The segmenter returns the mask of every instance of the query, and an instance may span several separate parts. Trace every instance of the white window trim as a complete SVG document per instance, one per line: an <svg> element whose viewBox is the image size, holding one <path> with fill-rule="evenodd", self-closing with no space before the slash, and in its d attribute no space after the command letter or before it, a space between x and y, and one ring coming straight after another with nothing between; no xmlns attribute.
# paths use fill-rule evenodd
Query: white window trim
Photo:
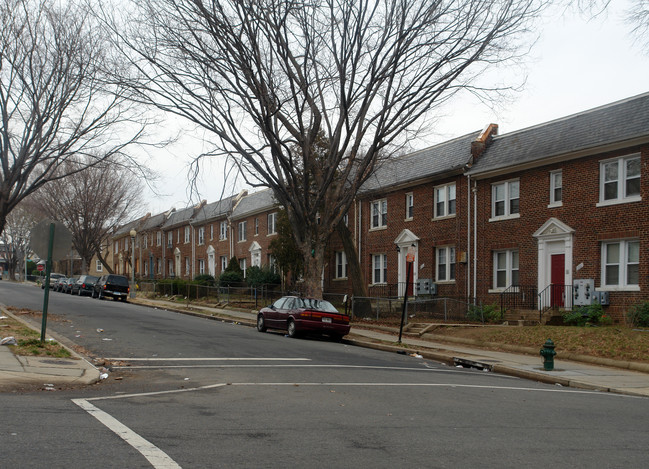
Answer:
<svg viewBox="0 0 649 469"><path fill-rule="evenodd" d="M372 256L371 277L372 281L371 285L383 285L387 284L387 254L382 253L380 254L373 254ZM379 282L375 282L375 278L374 274L375 270L375 261L378 256L381 260L381 274L382 280L381 278Z"/></svg>
<svg viewBox="0 0 649 469"><path fill-rule="evenodd" d="M520 256L520 252L519 249L506 249L502 250L493 251L492 256L492 288L487 292L492 293L497 293L502 292L508 288L512 283L512 252L518 252ZM506 262L506 278L505 287L496 287L497 277L497 255L501 253L507 253ZM520 278L520 257L519 258L519 265L518 269L519 273L519 280Z"/></svg>
<svg viewBox="0 0 649 469"><path fill-rule="evenodd" d="M441 220L456 217L457 213L457 191L456 182L446 184L433 187L433 219L437 220ZM444 189L445 195L444 207L445 209L445 214L441 216L437 214L437 193L439 189ZM455 202L455 212L451 214L449 213L450 193L449 194L450 187L456 187Z"/></svg>
<svg viewBox="0 0 649 469"><path fill-rule="evenodd" d="M219 239L220 241L227 240L227 223L228 222L224 221L219 223Z"/></svg>
<svg viewBox="0 0 649 469"><path fill-rule="evenodd" d="M98 272L103 272L103 265L99 259L96 259L96 263L95 270Z"/></svg>
<svg viewBox="0 0 649 469"><path fill-rule="evenodd" d="M409 221L413 220L414 216L414 196L413 192L409 192L408 194L407 192L406 196L405 203L406 201L405 221ZM412 215L409 213L412 206Z"/></svg>
<svg viewBox="0 0 649 469"><path fill-rule="evenodd" d="M238 223L238 227L237 238L239 243L244 242L247 240L247 221L242 221ZM242 229L243 226L243 231Z"/></svg>
<svg viewBox="0 0 649 469"><path fill-rule="evenodd" d="M268 231L267 236L272 236L277 234L277 212L274 212L269 214L268 215L267 221L268 225ZM271 224L271 220L272 218L272 222Z"/></svg>
<svg viewBox="0 0 649 469"><path fill-rule="evenodd" d="M335 256L335 265L334 280L343 280L348 278L348 263L346 257L346 253L343 251L336 251ZM338 260L342 260L342 264L343 275L341 276L338 275L339 268L341 264Z"/></svg>
<svg viewBox="0 0 649 469"><path fill-rule="evenodd" d="M200 245L204 245L205 243L205 229L204 227L200 227L198 230L198 244Z"/></svg>
<svg viewBox="0 0 649 469"><path fill-rule="evenodd" d="M452 264L455 264L456 268L455 273L457 277L457 262L455 262L455 247L456 246L451 245L436 247L435 252L435 273L436 283L447 284L453 284L456 282L456 278L450 279L451 267ZM444 251L446 256L446 262L445 262L447 278L443 279L440 279L439 274L439 259L440 251ZM450 255L452 251L454 252L453 256Z"/></svg>
<svg viewBox="0 0 649 469"><path fill-rule="evenodd" d="M387 229L387 199L386 198L375 200L370 203L370 231L374 231L383 230ZM378 204L379 211L378 218L378 225L374 226L374 210L375 204ZM382 208L385 203L385 224L383 224L383 213Z"/></svg>
<svg viewBox="0 0 649 469"><path fill-rule="evenodd" d="M601 242L601 277L600 288L596 289L599 291L631 291L629 292L640 291L640 285L631 284L627 284L628 248L628 243L633 242L639 242L639 238L631 238L629 239L607 240ZM621 284L607 285L606 283L606 246L610 244L620 244L621 256L622 256L620 264L620 276L623 281Z"/></svg>
<svg viewBox="0 0 649 469"><path fill-rule="evenodd" d="M506 220L520 218L520 196L521 190L520 179L516 178L491 184L491 217L489 222ZM495 216L495 206L494 187L505 184L505 197L504 201L505 212L503 215ZM519 194L518 198L519 202L519 212L514 214L510 214L510 203L512 199L510 196L510 185L514 182L519 182Z"/></svg>
<svg viewBox="0 0 649 469"><path fill-rule="evenodd" d="M563 206L563 202L562 200L558 201L554 200L555 195L555 191L557 188L555 185L555 174L561 174L562 182L561 186L562 196L563 200L563 171L561 170L555 170L550 172L550 192L549 197L550 203L548 204L548 208L552 208L559 207ZM520 191L520 185L519 188Z"/></svg>
<svg viewBox="0 0 649 469"><path fill-rule="evenodd" d="M641 195L625 196L623 194L626 181L626 165L620 164L632 159L641 159L640 153L635 153L600 161L599 188L599 201L596 205L596 207L601 207L642 201ZM619 166L618 189L618 197L614 199L608 200L604 200L604 192L605 188L604 181L605 176L604 167L606 164L617 161ZM641 172L640 178L642 181L642 170Z"/></svg>
<svg viewBox="0 0 649 469"><path fill-rule="evenodd" d="M188 244L190 242L191 238L191 231L189 226L188 226L184 228L184 244Z"/></svg>

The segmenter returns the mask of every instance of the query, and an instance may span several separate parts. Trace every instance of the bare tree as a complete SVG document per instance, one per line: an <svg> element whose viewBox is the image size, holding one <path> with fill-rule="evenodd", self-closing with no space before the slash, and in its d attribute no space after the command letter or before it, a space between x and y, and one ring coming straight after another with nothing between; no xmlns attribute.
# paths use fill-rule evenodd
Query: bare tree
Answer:
<svg viewBox="0 0 649 469"><path fill-rule="evenodd" d="M39 221L38 216L32 208L27 203L21 203L7 217L4 229L0 238L5 247L5 253L7 257L9 274L10 279L14 279L17 271L20 271L19 267L25 260L25 256L27 256L30 232L31 230Z"/></svg>
<svg viewBox="0 0 649 469"><path fill-rule="evenodd" d="M649 0L634 0L627 14L627 21L632 28L632 34L642 46L645 53L649 53Z"/></svg>
<svg viewBox="0 0 649 469"><path fill-rule="evenodd" d="M108 271L112 273L112 269L104 259L103 245L114 228L135 217L134 213L140 208L142 186L132 172L118 165L102 163L88 167L88 162L74 162L68 161L59 169L69 175L64 179L57 179L44 186L34 199L41 212L50 218L61 222L72 232L72 245L82 259L82 272L87 273L92 259L96 254Z"/></svg>
<svg viewBox="0 0 649 469"><path fill-rule="evenodd" d="M134 109L134 104L126 98L125 88L107 83L105 69L113 70L119 65L109 61L107 44L102 38L99 30L92 25L92 18L84 8L75 1L55 2L44 0L0 0L0 15L3 25L0 35L0 233L4 227L7 215L24 199L49 181L68 177L65 167L75 172L123 154L126 147L142 139L146 125L141 109ZM66 167L68 161L75 162Z"/></svg>
<svg viewBox="0 0 649 469"><path fill-rule="evenodd" d="M210 154L233 157L250 185L269 186L286 210L299 248L304 258L307 293L320 294L325 244L350 207L356 192L383 158L428 124L436 108L462 89L486 97L497 85L481 83L481 73L498 64L510 63L519 57L518 41L548 2L541 0L311 0L139 0L116 13L98 10L122 52L131 60L130 83L141 101L185 118L209 131L216 149ZM315 150L322 135L330 145L323 153Z"/></svg>

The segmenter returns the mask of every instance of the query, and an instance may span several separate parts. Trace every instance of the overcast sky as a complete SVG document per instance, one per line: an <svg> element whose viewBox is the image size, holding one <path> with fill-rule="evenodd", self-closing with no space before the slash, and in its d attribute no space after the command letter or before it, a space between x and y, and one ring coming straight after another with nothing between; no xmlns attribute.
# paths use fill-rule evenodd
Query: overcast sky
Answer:
<svg viewBox="0 0 649 469"><path fill-rule="evenodd" d="M630 34L631 27L623 22L623 14L629 2L625 0L613 0L606 14L590 19L572 12L560 17L556 11L543 20L539 39L526 60L527 80L523 90L515 94L512 101L492 109L476 101L465 99L453 101L428 137L412 143L413 149L421 149L470 132L483 129L488 123L497 123L501 134L543 123L649 91L649 51L643 54L639 44L635 44ZM163 196L156 196L147 191L145 201L149 211L156 213L173 207L182 208L190 203L187 187L187 166L192 158L203 149L200 137L184 141L158 153L151 163L161 176L156 189ZM224 188L222 164L213 164L204 169L199 187L201 199L213 202L244 187L240 181L232 181Z"/></svg>

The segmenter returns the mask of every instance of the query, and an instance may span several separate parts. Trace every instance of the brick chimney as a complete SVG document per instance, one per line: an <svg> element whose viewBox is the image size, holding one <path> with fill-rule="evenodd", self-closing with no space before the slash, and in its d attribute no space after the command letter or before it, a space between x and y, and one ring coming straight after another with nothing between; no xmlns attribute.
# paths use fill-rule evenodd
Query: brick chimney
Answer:
<svg viewBox="0 0 649 469"><path fill-rule="evenodd" d="M471 143L471 147L472 163L473 163L483 154L490 142L494 135L497 135L498 131L498 124L491 123L486 127L478 138Z"/></svg>

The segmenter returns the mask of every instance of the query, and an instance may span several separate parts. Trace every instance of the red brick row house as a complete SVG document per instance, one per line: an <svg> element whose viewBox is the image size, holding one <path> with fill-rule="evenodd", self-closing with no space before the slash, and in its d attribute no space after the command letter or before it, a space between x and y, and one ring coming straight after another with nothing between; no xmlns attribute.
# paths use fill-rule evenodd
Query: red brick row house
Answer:
<svg viewBox="0 0 649 469"><path fill-rule="evenodd" d="M385 162L360 190L347 219L370 296L428 294L498 304L504 295L526 302L528 308L554 306L568 308L581 303L584 293L611 302L610 311L620 311L646 297L649 286L649 222L647 161L649 157L649 93L500 136L496 124L485 129ZM268 245L276 234L278 205L269 189L142 220L152 244L154 231L167 247L161 252L149 248L149 257L157 260L156 276L190 278L204 271L218 276L232 256L237 258L244 272L250 265L270 265L274 262ZM349 292L348 261L338 239L331 240L322 280L325 292ZM123 263L124 255L116 257L116 265ZM123 240L128 225L119 230ZM413 263L406 262L408 254L414 256ZM154 218L165 220L151 224Z"/></svg>

